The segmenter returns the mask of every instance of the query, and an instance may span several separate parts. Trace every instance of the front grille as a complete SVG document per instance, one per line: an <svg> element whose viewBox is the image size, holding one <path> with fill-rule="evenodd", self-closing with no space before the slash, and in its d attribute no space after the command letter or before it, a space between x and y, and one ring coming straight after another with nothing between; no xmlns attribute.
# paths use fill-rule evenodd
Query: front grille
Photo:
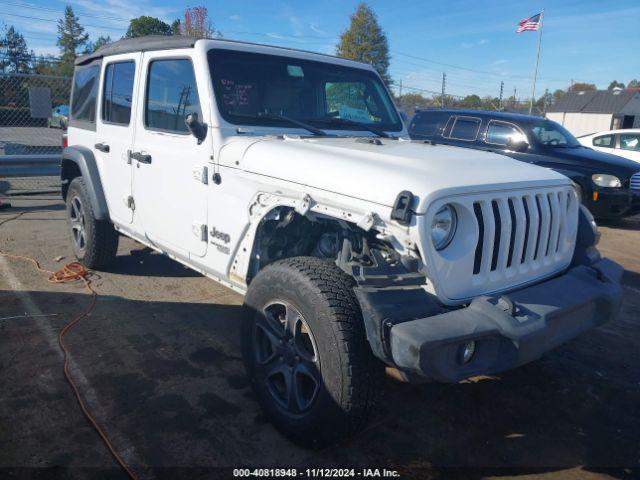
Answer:
<svg viewBox="0 0 640 480"><path fill-rule="evenodd" d="M634 190L640 190L640 172L637 173L631 176L630 183L630 188Z"/></svg>
<svg viewBox="0 0 640 480"><path fill-rule="evenodd" d="M456 195L442 198L432 204L422 220L422 227L430 247L427 251L427 272L431 287L443 302L449 304L459 304L480 295L502 292L552 275L569 266L574 251L578 220L579 202L573 187L567 185L556 187L541 187ZM437 251L430 240L430 228L433 216L446 203L453 205L458 215L458 228L451 244L441 251Z"/></svg>
<svg viewBox="0 0 640 480"><path fill-rule="evenodd" d="M571 194L564 190L545 193L519 195L478 201L473 204L479 232L475 252L473 274L477 275L490 272L506 270L555 256L561 246L562 230L571 199Z"/></svg>

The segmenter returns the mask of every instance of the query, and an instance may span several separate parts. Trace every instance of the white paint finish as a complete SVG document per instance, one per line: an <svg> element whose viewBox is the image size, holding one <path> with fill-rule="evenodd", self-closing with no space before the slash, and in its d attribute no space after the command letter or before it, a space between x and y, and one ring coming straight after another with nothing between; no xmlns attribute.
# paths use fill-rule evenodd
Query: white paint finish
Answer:
<svg viewBox="0 0 640 480"><path fill-rule="evenodd" d="M458 304L469 300L476 296L508 290L546 278L566 268L572 259L577 231L579 205L574 189L570 186L561 186L476 194L469 194L446 197L432 203L426 215L419 217L418 229L422 236L420 247L421 255L425 258L428 277L440 300L448 304ZM449 246L441 251L436 251L430 239L430 227L434 213L446 203L452 204L457 212L459 220L458 232ZM473 273L476 246L480 230L472 207L475 202L479 203L483 211L484 235L480 273ZM524 261L520 263L525 242L525 220L524 203L525 201L531 218ZM499 209L501 232L500 237L496 239L495 217L491 202L496 201ZM512 228L515 228L514 247L511 264L508 264L508 248ZM500 242L495 270L491 262L495 242ZM516 221L516 226L512 225L508 204L509 199L513 201ZM539 215L536 206L536 196L540 203Z"/></svg>
<svg viewBox="0 0 640 480"><path fill-rule="evenodd" d="M518 282L524 283L540 277L522 272L516 280L508 276L482 284L466 285L469 275L458 261L438 262L430 253L432 245L428 226L433 206L453 198L466 205L474 198L491 199L555 189L570 188L569 180L556 172L520 162L499 154L447 146L434 146L403 140L381 139L381 145L358 141L356 137L372 137L370 132L328 132L355 137L331 138L310 137L307 132L298 128L248 127L230 125L220 117L213 93L206 56L209 47L229 48L309 59L371 70L369 66L342 59L279 48L214 41L197 41L195 48L143 53L135 109L133 150L152 155L151 165L133 161L133 194L136 204L133 222L115 221L119 230L220 282L243 291L257 228L262 218L278 206L292 207L309 215L321 215L379 231L401 253L420 251L430 271L427 289L438 293L445 302L456 303L477 294L511 288ZM206 141L198 146L194 136L148 130L144 125L144 96L148 63L155 58L192 58L204 121L209 125ZM477 224L472 214L460 217L459 231L452 245L443 251L454 256L475 248ZM410 226L402 226L390 219L391 209L399 192L409 189L417 198L415 215ZM209 232L208 243L201 242L193 228L206 224ZM193 173L204 166L208 167L208 185ZM217 172L222 182L215 185L212 177ZM503 254L499 264L503 271L506 260ZM456 290L449 285L457 282L462 286ZM572 251L573 244L565 246Z"/></svg>
<svg viewBox="0 0 640 480"><path fill-rule="evenodd" d="M463 193L473 193L551 185L566 185L570 182L563 176L551 170L515 161L507 156L475 150L446 146L432 146L421 143L382 139L383 145L360 143L354 138L311 138L296 140L265 138L257 143L254 138L245 140L249 145L241 158L227 158L223 152L220 162L225 165L239 163L238 167L248 172L290 182L293 188L311 187L324 191L326 195L338 194L388 207L392 206L399 192L409 189L419 200L417 212L423 215L430 203L438 197Z"/></svg>
<svg viewBox="0 0 640 480"><path fill-rule="evenodd" d="M607 130L584 136L578 138L581 144L595 150L617 155L640 163L640 150L629 150L620 148L620 134L634 134L640 136L640 129L620 129L618 130ZM596 138L608 135L615 135L615 140L613 148L603 147L595 145L593 142Z"/></svg>
<svg viewBox="0 0 640 480"><path fill-rule="evenodd" d="M203 62L192 49L157 52L144 52L142 62L143 78L137 99L136 129L133 150L150 155L152 159L150 165L133 159L133 194L136 206L136 229L144 234L151 243L178 256L186 257L192 255L200 258L206 253L207 245L194 230L200 225L207 225L208 186L194 178L193 170L207 165L212 151L210 136L200 146L193 135L147 129L144 123L145 93L148 81L147 74L151 61L178 58L193 61L203 122L210 123L210 109L207 102L208 80L195 65Z"/></svg>
<svg viewBox="0 0 640 480"><path fill-rule="evenodd" d="M139 52L112 56L102 62L100 87L98 97L96 119L96 143L103 143L109 146L110 151L106 153L92 147L103 182L103 186L111 220L120 223L129 223L133 221L134 211L128 207L127 199L132 193L132 163L128 159L128 152L133 146L136 113L137 105L133 102L129 125L119 125L102 121L105 70L108 65L113 63L134 60L136 67L132 98L136 98L136 93L139 88L142 56Z"/></svg>

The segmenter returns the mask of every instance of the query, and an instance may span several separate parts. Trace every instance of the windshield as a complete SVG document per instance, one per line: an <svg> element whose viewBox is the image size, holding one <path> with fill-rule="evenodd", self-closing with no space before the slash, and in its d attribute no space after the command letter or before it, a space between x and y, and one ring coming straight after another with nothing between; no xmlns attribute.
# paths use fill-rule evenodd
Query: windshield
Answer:
<svg viewBox="0 0 640 480"><path fill-rule="evenodd" d="M532 126L532 132L536 139L539 143L546 146L570 148L580 147L581 145L577 139L567 130L556 122L546 120L538 123Z"/></svg>
<svg viewBox="0 0 640 480"><path fill-rule="evenodd" d="M259 125L263 126L292 127L292 123L276 116L298 120L319 128L334 130L366 130L372 128L381 131L402 131L402 124L387 92L379 77L369 70L341 66L336 64L270 55L220 49L211 49L208 54L209 62L215 95L220 113L225 120L235 125ZM365 128L357 124L365 124Z"/></svg>

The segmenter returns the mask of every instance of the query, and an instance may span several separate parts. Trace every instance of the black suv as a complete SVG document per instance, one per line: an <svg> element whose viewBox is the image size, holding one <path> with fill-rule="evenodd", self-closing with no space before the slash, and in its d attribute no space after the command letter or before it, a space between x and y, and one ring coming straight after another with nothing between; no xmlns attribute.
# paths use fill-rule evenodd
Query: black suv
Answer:
<svg viewBox="0 0 640 480"><path fill-rule="evenodd" d="M596 217L600 218L629 216L640 213L640 164L615 155L599 152L581 145L571 133L557 123L543 118L511 113L468 110L418 110L409 124L409 134L412 139L502 153L518 160L554 169L572 179L580 188L583 202Z"/></svg>

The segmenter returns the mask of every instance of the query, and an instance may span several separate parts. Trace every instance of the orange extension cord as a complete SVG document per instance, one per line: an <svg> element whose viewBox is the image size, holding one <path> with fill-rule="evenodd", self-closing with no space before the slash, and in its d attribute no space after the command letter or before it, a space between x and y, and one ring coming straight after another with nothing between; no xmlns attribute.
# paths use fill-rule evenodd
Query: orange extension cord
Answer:
<svg viewBox="0 0 640 480"><path fill-rule="evenodd" d="M95 309L98 293L92 288L90 278L91 272L78 262L73 262L66 265L59 270L54 272L42 268L37 260L30 257L6 253L0 250L0 256L12 259L24 260L32 263L38 271L49 274L48 281L52 283L66 283L82 281L86 289L92 296L89 306L65 325L58 335L58 342L64 358L63 372L65 377L72 389L83 413L102 439L107 448L122 468L130 478L136 480L137 477L116 451L106 434L97 422L86 405L69 371L69 351L64 342L65 335L82 319L89 315ZM18 218L26 212L21 213L0 223L0 226Z"/></svg>

